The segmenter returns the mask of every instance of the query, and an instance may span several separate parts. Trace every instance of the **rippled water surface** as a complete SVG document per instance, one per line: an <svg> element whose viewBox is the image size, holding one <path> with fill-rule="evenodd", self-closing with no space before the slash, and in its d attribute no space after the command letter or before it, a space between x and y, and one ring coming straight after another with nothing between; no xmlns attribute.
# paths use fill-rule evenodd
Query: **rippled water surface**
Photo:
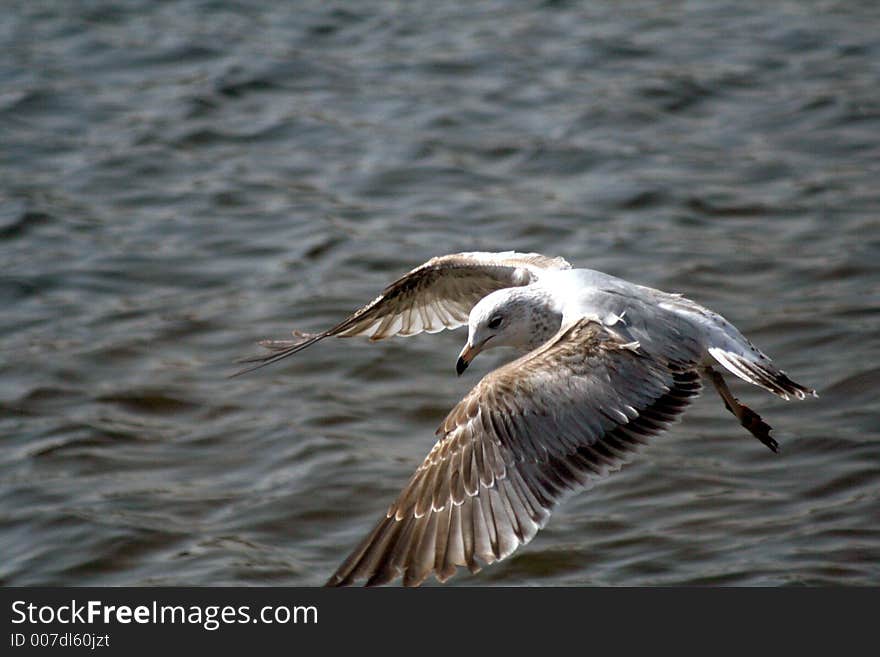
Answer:
<svg viewBox="0 0 880 657"><path fill-rule="evenodd" d="M437 254L473 249L538 251L692 297L729 317L796 379L820 389L820 399L788 404L752 387L734 390L774 425L783 450L774 456L737 425L712 391L622 472L569 499L530 545L474 577L462 572L450 585L880 584L880 10L874 1L732 2L269 2L181 1L31 2L6 2L0 21L0 325L0 582L7 585L321 584L383 512L429 449L443 414L504 354L482 356L461 380L453 374L462 331L370 344L364 340L328 341L271 368L231 380L235 359L256 353L255 340L328 327L407 269Z"/></svg>

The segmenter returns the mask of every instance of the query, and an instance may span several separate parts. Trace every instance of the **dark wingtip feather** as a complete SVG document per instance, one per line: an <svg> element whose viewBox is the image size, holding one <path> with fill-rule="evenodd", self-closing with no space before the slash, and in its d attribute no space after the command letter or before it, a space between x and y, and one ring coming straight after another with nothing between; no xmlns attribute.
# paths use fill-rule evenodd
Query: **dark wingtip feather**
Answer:
<svg viewBox="0 0 880 657"><path fill-rule="evenodd" d="M228 376L228 378L234 378L256 370L284 359L302 350L326 337L328 334L314 334L303 340L297 341L285 341L265 340L258 343L262 347L269 349L274 353L264 356L260 356L243 359L235 361L240 364L252 364L251 366L240 370Z"/></svg>

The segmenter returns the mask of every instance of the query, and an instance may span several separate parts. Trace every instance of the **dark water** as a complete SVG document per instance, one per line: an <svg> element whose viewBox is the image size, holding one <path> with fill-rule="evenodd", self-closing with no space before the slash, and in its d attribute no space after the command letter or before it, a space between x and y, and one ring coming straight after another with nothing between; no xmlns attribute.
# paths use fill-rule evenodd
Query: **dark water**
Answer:
<svg viewBox="0 0 880 657"><path fill-rule="evenodd" d="M775 427L783 452L775 456L742 431L711 393L623 472L568 500L530 545L476 577L460 574L450 585L880 584L880 11L876 2L317 2L21 2L5 2L0 23L0 578L4 585L320 584L376 520L429 449L440 418L502 355L482 357L462 380L453 373L461 332L375 343L355 340L325 343L272 368L230 381L234 359L254 353L256 339L329 326L407 269L437 254L474 249L539 251L689 296L728 316L798 380L820 389L820 399L788 404L756 389L735 389Z"/></svg>

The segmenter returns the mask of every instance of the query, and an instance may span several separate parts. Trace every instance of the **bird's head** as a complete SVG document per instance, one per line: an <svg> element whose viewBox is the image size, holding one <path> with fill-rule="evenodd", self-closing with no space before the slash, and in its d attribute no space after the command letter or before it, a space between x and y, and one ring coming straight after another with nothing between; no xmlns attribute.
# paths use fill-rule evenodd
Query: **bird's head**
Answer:
<svg viewBox="0 0 880 657"><path fill-rule="evenodd" d="M470 312L468 325L469 331L467 342L460 353L456 366L457 373L461 375L476 355L485 349L504 346L516 348L521 351L528 351L541 344L551 335L558 330L561 322L561 315L552 311L547 305L546 300L528 287L500 289L488 295L478 302Z"/></svg>

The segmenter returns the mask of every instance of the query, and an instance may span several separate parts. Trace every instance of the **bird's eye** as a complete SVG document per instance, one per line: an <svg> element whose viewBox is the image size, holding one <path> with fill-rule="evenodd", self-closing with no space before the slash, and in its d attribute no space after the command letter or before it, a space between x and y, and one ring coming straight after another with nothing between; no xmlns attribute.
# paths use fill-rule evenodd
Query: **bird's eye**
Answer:
<svg viewBox="0 0 880 657"><path fill-rule="evenodd" d="M491 329L497 329L501 325L503 318L501 315L496 315L489 319L487 326Z"/></svg>

